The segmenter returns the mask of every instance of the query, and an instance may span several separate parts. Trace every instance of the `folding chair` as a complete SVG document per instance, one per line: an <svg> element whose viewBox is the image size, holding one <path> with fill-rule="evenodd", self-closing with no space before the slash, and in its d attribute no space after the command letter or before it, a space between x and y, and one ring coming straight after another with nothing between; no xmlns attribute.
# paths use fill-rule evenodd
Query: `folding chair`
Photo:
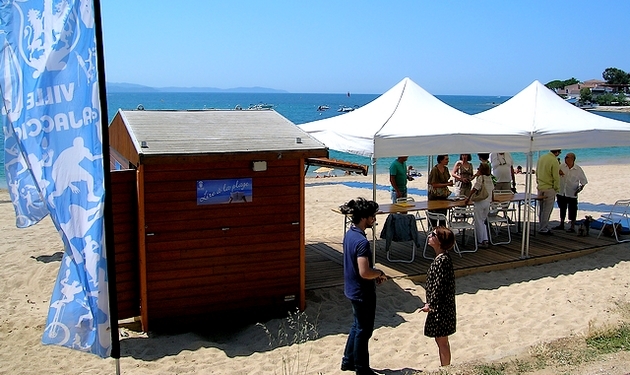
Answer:
<svg viewBox="0 0 630 375"><path fill-rule="evenodd" d="M474 206L466 206L464 207L455 207L451 210L450 219L450 228L455 231L462 234L462 246L464 246L466 242L466 230L473 232L474 242L474 250L463 250L457 246L456 251L461 254L462 253L476 252L478 250L477 235L475 230L474 217Z"/></svg>
<svg viewBox="0 0 630 375"><path fill-rule="evenodd" d="M416 221L420 223L421 228L425 235L427 235L427 231L423 223L423 221L427 219L426 218L420 215L420 211L416 211L415 215ZM415 201L413 197L404 197L400 198L397 198L396 203L414 203Z"/></svg>
<svg viewBox="0 0 630 375"><path fill-rule="evenodd" d="M623 228L623 223L625 223L626 227L630 228L630 199L625 199L623 200L617 200L611 209L610 213L601 215L599 220L603 222L597 238L600 237L606 225L612 225L613 232L615 238L618 243L626 242L630 241L630 237L629 239L620 240L618 232L619 228Z"/></svg>
<svg viewBox="0 0 630 375"><path fill-rule="evenodd" d="M511 231L510 226L515 225L515 222L510 220L507 212L511 203L508 201L506 202L491 202L490 209L487 219L488 236L491 244L494 245L502 245L511 243ZM503 241L497 241L497 238L500 234L502 228L507 228L507 240Z"/></svg>
<svg viewBox="0 0 630 375"><path fill-rule="evenodd" d="M427 233L432 232L441 222L445 223L444 225L452 230L451 224L444 214L440 213L436 213L428 211L426 211L427 221ZM434 258L427 256L426 253L428 245L429 236L427 234L423 251L423 258L433 260ZM454 247L454 251L462 257L457 244L455 241ZM475 243L476 246L476 240Z"/></svg>
<svg viewBox="0 0 630 375"><path fill-rule="evenodd" d="M415 259L415 255L417 247L418 237L418 233L415 216L410 214L405 214L396 213L388 215L388 216L381 232L380 238L386 239L386 248L385 246L387 260L390 262L412 263ZM406 242L411 241L412 243L411 256L409 260L401 259L392 259L390 253L391 241L396 242Z"/></svg>
<svg viewBox="0 0 630 375"><path fill-rule="evenodd" d="M451 222L462 221L467 220L471 218L474 218L474 211L472 210L468 210L467 207L454 207L448 212L450 213L449 217ZM471 208L474 206L470 206Z"/></svg>
<svg viewBox="0 0 630 375"><path fill-rule="evenodd" d="M494 190L493 193L493 200L499 202L503 203L501 209L504 217L508 218L509 224L515 224L516 220L517 209L511 201L515 194L510 190Z"/></svg>

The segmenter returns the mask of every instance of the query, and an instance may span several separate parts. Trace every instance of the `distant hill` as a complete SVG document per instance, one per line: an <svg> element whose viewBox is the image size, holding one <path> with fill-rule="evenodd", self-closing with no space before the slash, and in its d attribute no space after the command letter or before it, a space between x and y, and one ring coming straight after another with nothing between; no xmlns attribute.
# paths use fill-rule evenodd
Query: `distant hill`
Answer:
<svg viewBox="0 0 630 375"><path fill-rule="evenodd" d="M107 92L197 92L220 93L288 93L288 91L261 87L240 87L227 89L223 89L211 87L162 87L158 88L128 83L119 83L107 82Z"/></svg>
<svg viewBox="0 0 630 375"><path fill-rule="evenodd" d="M126 83L113 83L107 82L106 84L107 92L159 92L154 88L150 87L141 85Z"/></svg>

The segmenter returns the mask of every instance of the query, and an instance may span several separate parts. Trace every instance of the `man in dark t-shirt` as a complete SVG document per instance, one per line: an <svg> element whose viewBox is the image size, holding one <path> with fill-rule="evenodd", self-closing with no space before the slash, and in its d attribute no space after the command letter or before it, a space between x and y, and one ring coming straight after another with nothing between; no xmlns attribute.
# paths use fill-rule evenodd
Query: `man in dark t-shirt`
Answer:
<svg viewBox="0 0 630 375"><path fill-rule="evenodd" d="M376 285L384 282L387 278L383 271L374 268L372 252L365 233L365 228L372 228L376 220L375 216L378 211L378 204L373 201L368 201L363 198L358 198L350 201L341 207L342 213L352 216L352 225L344 237L343 245L344 251L344 294L352 303L354 321L348 336L341 367L342 371L354 371L360 375L370 375L375 374L369 366L369 359L368 342L373 332L376 309Z"/></svg>

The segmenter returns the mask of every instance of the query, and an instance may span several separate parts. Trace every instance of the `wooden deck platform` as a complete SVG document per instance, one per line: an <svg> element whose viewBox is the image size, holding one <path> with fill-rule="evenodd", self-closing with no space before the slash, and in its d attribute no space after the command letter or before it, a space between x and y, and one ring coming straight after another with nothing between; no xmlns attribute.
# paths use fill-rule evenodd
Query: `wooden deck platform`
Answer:
<svg viewBox="0 0 630 375"><path fill-rule="evenodd" d="M597 238L598 231L592 230L589 236L581 237L574 233L554 230L552 236L530 235L529 257L521 260L521 246L522 234L512 233L512 242L507 245L491 245L489 249L480 249L474 253L463 253L461 257L454 253L450 253L454 264L456 277L482 272L542 264L581 256L595 252L617 243L614 238L604 237ZM306 248L306 290L343 285L343 258L342 239L340 235L308 241ZM414 263L392 263L387 260L385 249L385 240L377 239L376 267L382 269L390 276L396 278L407 278L423 283L426 279L426 272L431 261L422 257L423 246L418 247ZM390 250L392 259L411 259L411 242L393 242ZM430 257L434 254L430 247L426 252ZM420 240L424 244L425 237L421 233ZM371 233L368 229L368 239L371 239ZM458 243L461 244L461 237L457 236ZM470 245L475 240L470 239ZM558 223L552 223L554 227Z"/></svg>

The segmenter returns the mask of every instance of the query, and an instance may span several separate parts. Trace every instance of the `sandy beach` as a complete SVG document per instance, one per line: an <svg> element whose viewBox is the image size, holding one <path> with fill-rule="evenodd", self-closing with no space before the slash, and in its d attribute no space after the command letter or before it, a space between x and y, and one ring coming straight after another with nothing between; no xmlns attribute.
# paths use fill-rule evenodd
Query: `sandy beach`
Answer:
<svg viewBox="0 0 630 375"><path fill-rule="evenodd" d="M587 333L590 324L614 323L620 318L614 308L617 301L630 301L630 244L620 244L584 257L544 265L471 275L457 279L458 331L451 338L453 364L458 365L473 361L489 361L525 353L532 346L560 338ZM306 314L310 322L317 323L318 337L299 347L269 348L268 338L260 326L226 322L225 332L193 332L175 335L137 332L126 328L121 330L121 374L282 374L282 360L295 360L299 351L301 374L343 374L339 368L343 348L351 322L351 309L341 286L308 291ZM31 228L17 230L12 206L6 190L0 190L0 256L3 266L0 276L0 374L115 374L114 361L60 347L44 346L40 343L52 288L63 250L61 241L49 218ZM439 363L435 341L422 336L425 314L417 312L425 297L424 286L405 279L389 280L378 288L376 328L370 346L372 368L387 374L402 374L438 370ZM314 242L334 235L341 236L342 218L330 210L357 196L372 197L372 176L345 176L325 178L308 178L306 184L306 242ZM579 219L587 214L599 217L618 199L629 198L630 166L625 165L583 166L590 182L580 195ZM426 189L426 172L410 184L411 188ZM379 189L376 201L389 202L389 192ZM272 333L276 332L280 319L264 322ZM517 175L518 191L524 191L525 175ZM388 186L388 175L378 175L377 183ZM551 220L558 220L558 210L554 209ZM425 196L413 196L417 200L425 200ZM617 374L611 370L600 374Z"/></svg>
<svg viewBox="0 0 630 375"><path fill-rule="evenodd" d="M585 109L591 111L612 112L619 112L630 113L630 106L596 106L596 107Z"/></svg>

